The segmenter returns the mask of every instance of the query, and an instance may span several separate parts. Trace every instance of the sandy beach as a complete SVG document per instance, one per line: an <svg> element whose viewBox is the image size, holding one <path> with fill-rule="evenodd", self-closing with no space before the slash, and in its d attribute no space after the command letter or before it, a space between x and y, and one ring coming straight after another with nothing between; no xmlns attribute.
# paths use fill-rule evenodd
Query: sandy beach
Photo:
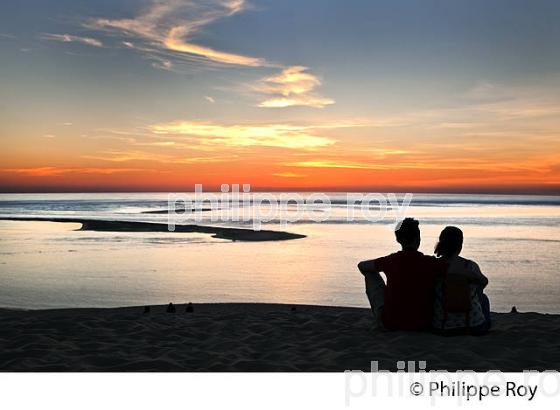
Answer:
<svg viewBox="0 0 560 410"><path fill-rule="evenodd" d="M167 313L164 305L150 307L150 313L144 313L144 306L106 309L0 310L0 371L209 371L218 372L241 371L288 371L337 372L347 370L370 370L370 361L377 360L381 369L396 371L397 360L427 361L427 369L466 370L485 371L495 369L506 371L560 369L560 316L534 313L493 313L494 327L488 335L481 337L466 336L446 337L426 333L392 332L373 329L368 309L319 306L271 304L193 304L193 312L186 312L186 304L176 304L176 313Z"/></svg>

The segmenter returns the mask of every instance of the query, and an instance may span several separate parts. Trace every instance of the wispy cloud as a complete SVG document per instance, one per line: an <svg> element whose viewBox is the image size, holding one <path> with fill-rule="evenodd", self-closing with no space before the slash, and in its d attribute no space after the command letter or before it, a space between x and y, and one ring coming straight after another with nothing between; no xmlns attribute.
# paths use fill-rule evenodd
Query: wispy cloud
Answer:
<svg viewBox="0 0 560 410"><path fill-rule="evenodd" d="M103 47L103 43L96 39L89 37L85 37L67 34L57 34L45 33L41 35L41 39L46 40L52 41L67 42L67 43L74 42L96 47Z"/></svg>
<svg viewBox="0 0 560 410"><path fill-rule="evenodd" d="M306 160L285 162L283 166L299 168L321 168L365 170L384 170L389 171L393 170L458 171L469 171L479 173L491 173L496 175L517 174L548 175L558 163L558 159L553 157L535 156L528 156L524 158L514 155L510 155L499 158L492 156L488 157L470 156L462 157L457 150L454 155L443 157L437 153L416 151L388 160L381 158L368 158L358 152L350 153L342 153L338 155L326 155L322 158L318 157Z"/></svg>
<svg viewBox="0 0 560 410"><path fill-rule="evenodd" d="M386 165L381 165L369 163L343 160L311 160L307 161L302 161L290 162L283 165L289 166L309 168L334 168L357 169L386 169L390 168Z"/></svg>
<svg viewBox="0 0 560 410"><path fill-rule="evenodd" d="M467 91L464 96L468 100L478 102L489 102L507 100L513 97L510 92L503 87L493 83L485 81L480 81Z"/></svg>
<svg viewBox="0 0 560 410"><path fill-rule="evenodd" d="M301 66L292 66L284 69L278 74L266 77L261 80L259 84L254 87L254 90L260 93L270 95L258 104L259 107L272 108L281 108L293 106L308 106L321 108L327 105L334 104L335 100L317 95L313 93L316 88L321 85L320 79L308 72L308 68Z"/></svg>
<svg viewBox="0 0 560 410"><path fill-rule="evenodd" d="M258 107L271 108L280 108L294 106L304 106L321 108L334 103L333 99L316 94L316 90L321 84L320 79L311 73L307 67L273 63L263 58L217 49L201 44L197 40L197 34L216 21L232 16L246 10L248 6L245 0L211 0L204 2L183 1L175 0L162 1L154 0L150 5L134 17L117 19L100 18L91 20L84 24L88 29L98 30L120 36L120 45L135 50L152 61L152 67L173 71L180 71L180 64L200 64L226 66L265 67L274 67L283 69L280 73L261 79L253 91L267 96L258 103Z"/></svg>
<svg viewBox="0 0 560 410"><path fill-rule="evenodd" d="M228 17L240 12L246 8L245 0L213 0L206 2L196 2L171 0L166 2L154 1L151 6L134 18L120 19L96 19L87 23L87 27L121 33L144 41L143 51L155 53L162 50L196 57L200 57L219 64L249 66L257 67L267 65L264 59L218 50L205 46L196 43L193 38L202 28L220 19ZM131 48L135 48L138 46L127 40L124 44Z"/></svg>
<svg viewBox="0 0 560 410"><path fill-rule="evenodd" d="M156 162L168 164L182 164L207 163L211 163L235 160L239 157L235 154L223 155L197 156L178 155L162 154L145 151L122 151L114 150L100 152L94 155L86 155L81 157L85 159L91 159L99 161L116 162L130 162L134 161L143 162Z"/></svg>
<svg viewBox="0 0 560 410"><path fill-rule="evenodd" d="M156 68L167 70L172 70L174 66L172 62L169 60L164 59L160 59L158 60L153 62L152 65L155 69Z"/></svg>
<svg viewBox="0 0 560 410"><path fill-rule="evenodd" d="M275 176L285 178L300 178L307 177L307 175L303 174L299 174L291 172L280 172L278 173L274 173L273 176Z"/></svg>
<svg viewBox="0 0 560 410"><path fill-rule="evenodd" d="M189 32L187 26L179 26L177 27L173 27L169 32L163 43L167 49L179 52L202 56L219 63L258 67L266 65L264 59L245 56L243 55L220 51L183 40L188 37Z"/></svg>
<svg viewBox="0 0 560 410"><path fill-rule="evenodd" d="M513 101L478 105L475 109L477 111L495 116L496 119L503 120L525 120L534 118L538 118L556 116L560 115L560 107L557 102L551 101L548 102L544 101L517 100Z"/></svg>
<svg viewBox="0 0 560 410"><path fill-rule="evenodd" d="M18 168L6 168L0 169L0 172L15 173L35 177L54 177L62 175L75 173L84 174L100 174L107 175L121 173L143 171L143 169L129 168L76 168L56 167L52 167L40 167Z"/></svg>
<svg viewBox="0 0 560 410"><path fill-rule="evenodd" d="M182 135L196 137L201 144L214 144L238 147L258 146L277 147L295 149L310 149L328 146L336 143L334 139L312 134L313 127L281 124L249 125L224 125L220 124L186 121L178 121L170 123L151 126L152 133L163 135Z"/></svg>
<svg viewBox="0 0 560 410"><path fill-rule="evenodd" d="M543 84L537 83L511 86L486 82L480 82L465 93L465 100L473 104L466 107L479 116L482 114L488 115L493 120L499 120L506 121L519 119L521 120L555 116L560 115L560 107L557 93L555 89L551 89L547 83ZM560 79L557 75L549 80L556 82Z"/></svg>

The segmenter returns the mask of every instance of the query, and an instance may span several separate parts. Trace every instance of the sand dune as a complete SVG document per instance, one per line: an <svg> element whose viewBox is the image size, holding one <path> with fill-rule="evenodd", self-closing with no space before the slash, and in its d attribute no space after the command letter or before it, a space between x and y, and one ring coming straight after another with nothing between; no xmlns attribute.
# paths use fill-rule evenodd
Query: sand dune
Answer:
<svg viewBox="0 0 560 410"><path fill-rule="evenodd" d="M560 369L560 315L546 315L534 313L493 314L494 329L484 337L443 337L426 333L390 332L372 329L368 309L311 306L291 305L257 304L195 304L193 313L185 313L185 305L176 305L177 313L165 313L165 306L154 306L146 315L142 307L24 311L0 310L0 370L5 371L321 371L370 370L370 361L378 360L382 369L396 370L396 360L426 360L428 369L520 371L526 369Z"/></svg>

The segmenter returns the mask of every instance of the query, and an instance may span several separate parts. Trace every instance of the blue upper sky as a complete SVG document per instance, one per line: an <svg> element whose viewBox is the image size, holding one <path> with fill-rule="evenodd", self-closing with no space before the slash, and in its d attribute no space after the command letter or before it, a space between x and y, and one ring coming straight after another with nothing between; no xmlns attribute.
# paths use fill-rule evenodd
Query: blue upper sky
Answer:
<svg viewBox="0 0 560 410"><path fill-rule="evenodd" d="M455 96L481 83L518 84L556 74L560 71L560 23L560 2L552 0L471 0L467 1L425 0L298 1L252 1L241 12L214 20L193 34L193 40L213 48L261 58L282 65L299 65L307 67L322 78L324 93L338 95L353 111L371 108L450 104ZM133 18L154 4L150 1L7 0L0 3L0 51L3 57L2 72L12 83L27 82L31 73L56 85L60 78L89 87L118 87L119 95L128 96L136 81L142 82L146 95L158 94L145 82L158 77L157 89L167 94L165 83L174 89L178 82L196 74L199 87L190 82L187 89L206 94L201 88L231 86L239 81L252 81L273 70L245 69L241 67L218 67L211 73L201 73L205 62L199 62L197 67L177 67L184 75L165 81L141 53L125 52L118 47L121 36L87 27L87 22L96 19ZM99 39L104 44L103 48L95 48L79 42L58 42L41 39L45 33L74 35ZM191 11L188 6L181 11L187 20ZM210 8L219 1L201 2Z"/></svg>

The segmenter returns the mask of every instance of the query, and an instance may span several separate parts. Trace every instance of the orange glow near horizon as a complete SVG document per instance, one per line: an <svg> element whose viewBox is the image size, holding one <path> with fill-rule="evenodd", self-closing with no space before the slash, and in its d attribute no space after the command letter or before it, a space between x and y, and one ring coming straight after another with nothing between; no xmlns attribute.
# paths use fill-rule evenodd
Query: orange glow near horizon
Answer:
<svg viewBox="0 0 560 410"><path fill-rule="evenodd" d="M290 1L253 8L247 0L210 0L203 3L170 1L114 2L103 7L79 0L54 8L39 1L32 25L15 5L0 4L5 23L0 36L2 102L0 106L0 192L55 191L191 191L197 183L214 190L224 183L248 183L256 190L391 191L537 193L560 194L560 74L550 69L558 66L557 43L544 41L557 35L546 25L529 24L527 13L517 11L508 25L480 5L472 9L481 13L479 37L459 6L450 6L445 19L438 18L441 8L423 5L418 23L411 25L406 12L388 2L382 8L378 2L363 2L340 15L325 4L325 13L304 23L286 17L291 7L295 15L316 16L310 5ZM386 11L393 24L373 24ZM542 6L534 5L536 11L550 15Z"/></svg>
<svg viewBox="0 0 560 410"><path fill-rule="evenodd" d="M495 146L496 139L474 143L471 138L459 137L446 141L445 135L417 141L408 138L406 134L415 131L421 134L426 127L434 129L433 125L408 123L402 126L388 126L363 119L359 121L319 122L299 125L267 123L222 124L209 121L172 121L129 130L104 131L104 135L93 137L74 137L72 124L61 126L62 135L30 138L37 142L32 144L16 141L1 152L0 187L4 192L57 191L191 191L197 183L216 190L222 183L250 183L255 190L385 190L435 192L511 192L557 193L560 185L559 149L536 145L528 134L515 145ZM373 147L352 135L368 132L376 136L388 130L403 135Z"/></svg>
<svg viewBox="0 0 560 410"><path fill-rule="evenodd" d="M117 158L108 166L101 166L100 161L85 160L82 166L30 166L18 168L5 168L0 171L0 183L6 191L138 191L191 191L199 182L209 189L217 189L222 183L250 183L254 190L384 190L434 192L517 192L554 193L558 188L558 173L549 172L541 160L526 161L517 168L509 163L484 163L476 167L468 162L434 163L411 162L373 161L369 164L362 158L357 159L289 161L267 162L264 157L248 160L242 156L236 159L218 157L214 160L187 158L167 161L164 156L156 162L145 158L135 160L131 157L122 159Z"/></svg>

